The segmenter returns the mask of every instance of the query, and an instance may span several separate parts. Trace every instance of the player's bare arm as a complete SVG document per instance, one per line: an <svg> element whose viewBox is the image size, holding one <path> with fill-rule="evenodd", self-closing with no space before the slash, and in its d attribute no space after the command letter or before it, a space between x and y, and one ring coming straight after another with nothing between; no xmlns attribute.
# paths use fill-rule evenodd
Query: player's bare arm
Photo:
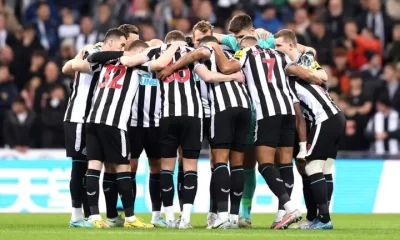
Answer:
<svg viewBox="0 0 400 240"><path fill-rule="evenodd" d="M220 70L223 74L232 74L237 72L241 70L241 67L239 62L237 61L232 61L226 57L221 48L217 43L209 43L210 46L214 49L216 58L217 65Z"/></svg>
<svg viewBox="0 0 400 240"><path fill-rule="evenodd" d="M200 78L206 82L211 83L225 82L236 81L243 83L244 81L244 75L240 72L235 72L237 73L227 75L216 72L213 72L209 70L206 66L202 65L201 65L197 67L196 67L195 71L199 76Z"/></svg>
<svg viewBox="0 0 400 240"><path fill-rule="evenodd" d="M169 76L174 72L188 65L200 60L205 60L209 59L211 55L210 51L204 48L199 48L185 55L178 60L175 64L168 66L161 71L157 74L158 79L163 80Z"/></svg>
<svg viewBox="0 0 400 240"><path fill-rule="evenodd" d="M150 65L149 70L152 71L160 71L160 70L165 68L171 61L179 47L188 45L187 44L187 43L183 41L175 41L177 42L173 42L169 48L158 58L157 59L150 62Z"/></svg>
<svg viewBox="0 0 400 240"><path fill-rule="evenodd" d="M303 80L304 80L312 84L321 85L324 81L315 75L313 71L305 69L303 67L296 65L291 65L287 67L286 72L287 74L291 74L296 76Z"/></svg>

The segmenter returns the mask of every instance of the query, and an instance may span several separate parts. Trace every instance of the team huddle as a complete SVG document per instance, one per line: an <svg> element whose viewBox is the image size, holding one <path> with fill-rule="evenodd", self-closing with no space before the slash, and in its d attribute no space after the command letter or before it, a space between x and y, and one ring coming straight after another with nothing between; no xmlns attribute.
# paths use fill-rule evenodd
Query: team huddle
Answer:
<svg viewBox="0 0 400 240"><path fill-rule="evenodd" d="M303 229L333 229L328 208L333 191L332 170L338 149L339 140L345 129L345 116L330 98L325 85L328 76L315 60L315 50L297 43L295 33L285 29L273 35L262 29L254 29L249 15L237 15L230 21L229 30L233 35L213 34L213 25L202 20L193 27L192 36L187 38L181 31L170 31L163 41L156 39L146 42L139 40L139 31L135 26L127 24L108 31L102 43L85 47L63 67L63 74L76 74L64 120L67 156L72 158L70 189L72 204L71 227L107 228L112 227L141 228L163 227L185 229L191 228L191 213L197 190L197 163L203 141L206 137L210 145L210 166L212 173L210 184L210 208L206 222L206 229L235 229L241 227L251 227L251 205L256 185L255 170L257 162L259 172L280 202L272 229L298 228ZM152 220L148 223L134 215L138 159L144 149L149 160L149 189L152 206ZM296 158L296 166L303 179L303 191L307 209L305 219L290 198L294 182L292 157ZM173 180L175 166L177 161L179 165L177 189L181 212L180 217L175 219L173 207L175 188ZM106 204L106 221L99 214L99 180L104 165L103 188ZM125 217L119 216L117 210L118 195L121 199ZM160 216L162 205L166 217Z"/></svg>

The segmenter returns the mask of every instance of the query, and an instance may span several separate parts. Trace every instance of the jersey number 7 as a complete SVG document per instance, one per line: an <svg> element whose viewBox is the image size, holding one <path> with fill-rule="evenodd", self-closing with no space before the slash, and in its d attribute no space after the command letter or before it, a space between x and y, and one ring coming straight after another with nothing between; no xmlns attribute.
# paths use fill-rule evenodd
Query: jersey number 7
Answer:
<svg viewBox="0 0 400 240"><path fill-rule="evenodd" d="M106 69L104 76L104 81L98 84L99 88L103 88L107 86L108 88L121 89L122 85L117 82L125 75L126 71L126 67L121 65L116 66L114 65L108 64L104 66ZM113 77L110 83L110 73L112 72L114 73Z"/></svg>
<svg viewBox="0 0 400 240"><path fill-rule="evenodd" d="M262 61L266 66L267 64L268 72L267 78L268 82L271 82L272 80L272 76L274 75L272 75L275 63L275 58L271 58L269 59L263 58Z"/></svg>

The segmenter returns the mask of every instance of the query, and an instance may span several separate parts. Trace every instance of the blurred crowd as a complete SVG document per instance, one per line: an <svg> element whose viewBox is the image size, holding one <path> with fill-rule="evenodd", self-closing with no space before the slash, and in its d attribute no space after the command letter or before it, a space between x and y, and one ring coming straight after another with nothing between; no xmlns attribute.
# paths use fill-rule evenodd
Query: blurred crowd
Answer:
<svg viewBox="0 0 400 240"><path fill-rule="evenodd" d="M393 121L394 117L388 117L400 111L400 0L187 0L0 0L0 125L3 131L0 135L0 146L5 145L23 152L30 148L60 148L64 146L63 127L62 123L72 77L63 75L60 69L66 61L74 57L82 46L101 41L106 31L123 23L136 24L140 30L140 37L145 40L156 38L162 39L167 31L178 29L189 35L192 27L199 20L209 20L215 27L214 32L227 33L227 24L233 15L246 13L252 16L255 28L264 28L273 33L283 28L287 28L296 32L299 43L316 48L318 61L329 74L329 87L331 95L348 117L346 135L341 146L343 150L369 150L373 142L400 139L400 131L396 123L384 123L383 130L374 122L376 114L383 113L384 118Z"/></svg>

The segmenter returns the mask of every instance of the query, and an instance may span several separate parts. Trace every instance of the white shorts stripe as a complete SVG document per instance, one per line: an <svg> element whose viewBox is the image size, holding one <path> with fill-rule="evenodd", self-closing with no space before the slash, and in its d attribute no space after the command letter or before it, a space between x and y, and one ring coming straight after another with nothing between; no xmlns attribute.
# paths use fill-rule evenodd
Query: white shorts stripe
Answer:
<svg viewBox="0 0 400 240"><path fill-rule="evenodd" d="M78 123L76 127L76 133L75 138L76 136L75 143L75 151L78 152L80 151L80 149L82 138L81 140L82 132L82 123Z"/></svg>
<svg viewBox="0 0 400 240"><path fill-rule="evenodd" d="M203 140L203 136L204 138L203 133L203 126L204 128L203 124L203 120L201 117L200 121L201 125L200 130L200 142L204 141Z"/></svg>
<svg viewBox="0 0 400 240"><path fill-rule="evenodd" d="M127 156L126 141L125 135L125 131L121 130L120 129L121 137L121 153L123 157L126 157Z"/></svg>
<svg viewBox="0 0 400 240"><path fill-rule="evenodd" d="M212 116L211 114L211 119L210 128L211 132L210 135L211 139L213 139L215 135L215 114L213 114Z"/></svg>
<svg viewBox="0 0 400 240"><path fill-rule="evenodd" d="M306 156L310 156L311 155L314 148L316 144L319 137L320 132L322 123L318 124L317 123L316 128L315 135L314 135L312 143L310 148L307 152Z"/></svg>

